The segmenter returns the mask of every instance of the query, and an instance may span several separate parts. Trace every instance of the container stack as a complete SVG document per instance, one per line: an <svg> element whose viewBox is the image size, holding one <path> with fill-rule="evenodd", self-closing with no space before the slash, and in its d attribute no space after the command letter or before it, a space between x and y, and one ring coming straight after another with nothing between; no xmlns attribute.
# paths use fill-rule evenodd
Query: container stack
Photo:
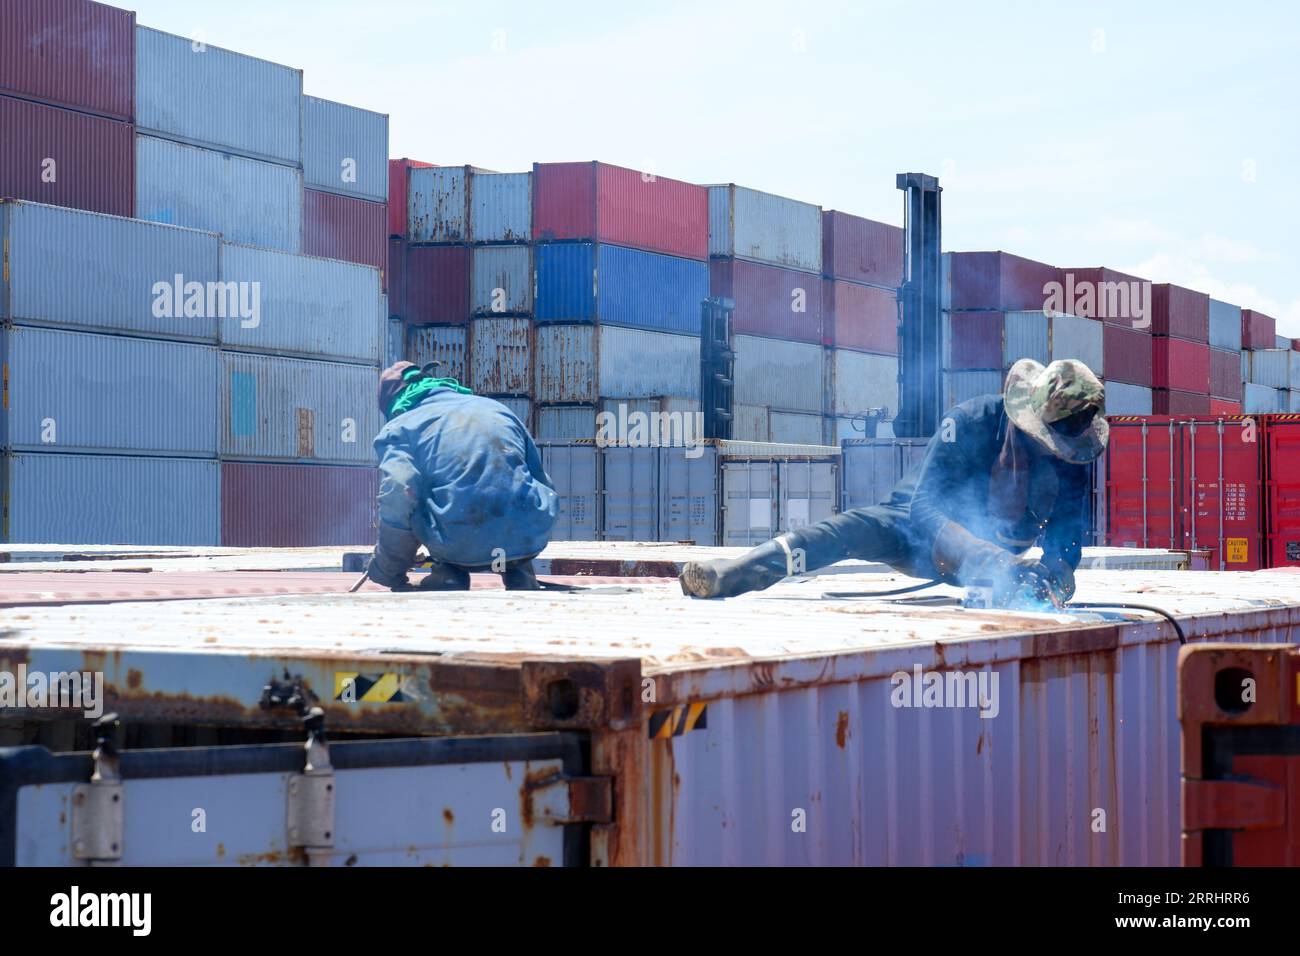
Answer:
<svg viewBox="0 0 1300 956"><path fill-rule="evenodd" d="M730 184L708 186L709 295L733 299L732 346L734 353L733 440L817 444L827 441L825 413L834 409L834 385L828 387L823 332L823 256L822 211L818 206ZM854 390L866 387L853 382ZM827 392L833 397L827 408Z"/></svg>
<svg viewBox="0 0 1300 956"><path fill-rule="evenodd" d="M1150 284L1134 276L1104 267L1063 269L1061 278L1063 302L1079 315L1100 321L1102 325L1107 412L1111 415L1151 415L1153 405L1152 334Z"/></svg>
<svg viewBox="0 0 1300 956"><path fill-rule="evenodd" d="M892 419L898 412L898 333L897 291L903 280L904 236L903 229L837 211L824 211L822 217L822 319L827 387L826 406L831 442L864 436L859 418L871 408L886 408L885 419Z"/></svg>
<svg viewBox="0 0 1300 956"><path fill-rule="evenodd" d="M1282 353L1291 351L1277 349L1276 320L1256 310L1243 309L1241 329L1243 350L1240 357L1240 370L1243 381L1243 412L1250 414L1288 411L1290 400L1290 358ZM1300 377L1297 377L1297 388L1300 388Z"/></svg>
<svg viewBox="0 0 1300 956"><path fill-rule="evenodd" d="M534 346L535 435L543 441L597 438L597 413L609 410L612 422L628 422L635 411L699 411L701 301L708 295L708 195L704 187L599 162L534 164L532 181L536 332Z"/></svg>
<svg viewBox="0 0 1300 956"><path fill-rule="evenodd" d="M1242 311L1239 307L1210 298L1208 306L1209 366L1210 390L1209 413L1213 415L1237 415L1243 411L1243 377L1241 373L1242 333Z"/></svg>
<svg viewBox="0 0 1300 956"><path fill-rule="evenodd" d="M1163 415L1209 415L1211 371L1209 336L1209 296L1172 284L1157 284L1152 286L1151 307L1153 387L1153 413Z"/></svg>

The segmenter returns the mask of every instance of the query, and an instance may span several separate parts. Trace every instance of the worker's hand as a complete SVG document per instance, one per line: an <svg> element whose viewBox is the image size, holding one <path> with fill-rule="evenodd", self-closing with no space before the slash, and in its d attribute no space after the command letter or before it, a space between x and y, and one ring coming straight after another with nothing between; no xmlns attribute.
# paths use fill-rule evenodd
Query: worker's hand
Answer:
<svg viewBox="0 0 1300 956"><path fill-rule="evenodd" d="M399 575L386 573L374 554L368 560L366 567L366 574L368 578L385 587L395 592L413 590L406 572Z"/></svg>
<svg viewBox="0 0 1300 956"><path fill-rule="evenodd" d="M1064 605L1074 596L1076 589L1074 572L1068 563L1058 558L1045 558L1042 563L1047 569L1051 577L1052 589L1058 604Z"/></svg>
<svg viewBox="0 0 1300 956"><path fill-rule="evenodd" d="M1061 603L1056 590L1054 576L1047 566L1038 560L1018 559L1013 562L1010 568L1007 581L1008 605L1028 609L1040 609L1045 605L1052 607L1059 607Z"/></svg>

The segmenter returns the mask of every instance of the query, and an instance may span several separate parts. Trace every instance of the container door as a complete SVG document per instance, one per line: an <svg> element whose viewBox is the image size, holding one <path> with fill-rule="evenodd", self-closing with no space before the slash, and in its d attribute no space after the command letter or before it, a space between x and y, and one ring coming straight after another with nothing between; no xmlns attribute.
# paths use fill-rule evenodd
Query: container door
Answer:
<svg viewBox="0 0 1300 956"><path fill-rule="evenodd" d="M1183 508L1182 548L1210 550L1210 568L1217 570L1255 570L1264 567L1260 490L1260 452L1262 436L1258 436L1256 423L1250 419L1221 419L1212 421L1195 421L1182 423L1183 451Z"/></svg>
<svg viewBox="0 0 1300 956"><path fill-rule="evenodd" d="M121 751L118 782L90 783L96 760L88 753L55 754L39 746L0 749L0 866L78 866L97 861L131 866L242 865L481 865L500 866L585 865L587 825L608 818L608 779L585 777L580 742L574 734L546 733L498 737L398 739L333 743L315 753L313 774L304 774L305 749L302 743Z"/></svg>
<svg viewBox="0 0 1300 956"><path fill-rule="evenodd" d="M658 449L651 447L628 447L616 446L603 449L603 507L604 521L602 539L618 541L653 541L657 539L658 470Z"/></svg>
<svg viewBox="0 0 1300 956"><path fill-rule="evenodd" d="M598 518L598 471L597 450L593 444L569 443L543 443L539 445L544 467L560 499L559 514L551 535L551 540L586 541L597 540Z"/></svg>
<svg viewBox="0 0 1300 956"><path fill-rule="evenodd" d="M1265 494L1267 502L1268 567L1300 566L1300 415L1278 415L1270 417L1266 427L1267 475Z"/></svg>
<svg viewBox="0 0 1300 956"><path fill-rule="evenodd" d="M1107 531L1109 544L1120 547L1178 548L1180 544L1176 479L1181 455L1180 426L1162 418L1129 420L1112 418L1106 460L1107 475L1106 494L1108 513Z"/></svg>
<svg viewBox="0 0 1300 956"><path fill-rule="evenodd" d="M718 535L717 451L714 447L698 446L692 448L659 448L659 525L656 541L689 541L702 546L716 546Z"/></svg>
<svg viewBox="0 0 1300 956"><path fill-rule="evenodd" d="M843 491L841 509L845 511L879 504L887 498L900 470L902 453L905 447L891 442L879 442L853 441L842 444Z"/></svg>
<svg viewBox="0 0 1300 956"><path fill-rule="evenodd" d="M836 512L836 465L831 461L785 461L778 464L778 477L779 503L778 526L782 532L798 529L828 518Z"/></svg>
<svg viewBox="0 0 1300 956"><path fill-rule="evenodd" d="M777 462L769 460L725 460L722 465L723 513L723 545L733 547L749 547L768 541L778 533L777 480Z"/></svg>

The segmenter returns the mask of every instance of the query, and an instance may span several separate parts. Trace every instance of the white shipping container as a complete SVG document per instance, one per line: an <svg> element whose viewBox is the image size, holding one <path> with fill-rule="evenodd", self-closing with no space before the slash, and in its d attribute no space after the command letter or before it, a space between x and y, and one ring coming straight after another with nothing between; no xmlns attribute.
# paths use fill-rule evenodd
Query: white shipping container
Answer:
<svg viewBox="0 0 1300 956"><path fill-rule="evenodd" d="M524 395L529 394L533 372L532 321L526 318L477 318L471 324L469 336L470 346L470 385L478 392L487 394Z"/></svg>
<svg viewBox="0 0 1300 956"><path fill-rule="evenodd" d="M228 241L292 252L301 251L303 220L302 172L294 168L143 135L136 136L135 207L137 219L220 233Z"/></svg>
<svg viewBox="0 0 1300 956"><path fill-rule="evenodd" d="M546 442L539 435L538 440L543 466L559 498L559 513L550 537L552 541L597 540L601 523L599 495L599 451L593 443L573 443L568 441ZM539 420L543 409L538 409Z"/></svg>
<svg viewBox="0 0 1300 956"><path fill-rule="evenodd" d="M1300 388L1300 351L1291 350L1287 350L1288 372L1288 388L1295 389Z"/></svg>
<svg viewBox="0 0 1300 956"><path fill-rule="evenodd" d="M439 363L436 369L438 377L453 378L462 383L469 383L469 353L467 329L463 326L412 326L407 332L406 359L422 366L432 362Z"/></svg>
<svg viewBox="0 0 1300 956"><path fill-rule="evenodd" d="M201 39L180 37L142 26L135 30L135 118L138 129L181 141L292 165L302 164L302 71L206 44Z"/></svg>
<svg viewBox="0 0 1300 956"><path fill-rule="evenodd" d="M1291 389L1286 392L1287 408L1285 409L1289 412L1300 412L1300 389Z"/></svg>
<svg viewBox="0 0 1300 956"><path fill-rule="evenodd" d="M376 367L312 361L246 353L222 352L220 361L221 429L219 453L226 458L349 464L375 462L372 440L384 424L374 397L379 384Z"/></svg>
<svg viewBox="0 0 1300 956"><path fill-rule="evenodd" d="M1051 341L1050 360L1075 359L1082 362L1099 378L1104 378L1103 331L1105 326L1101 320L1065 314L1057 314L1051 318Z"/></svg>
<svg viewBox="0 0 1300 956"><path fill-rule="evenodd" d="M732 410L733 417L731 432L732 439L738 441L765 442L770 440L769 410L767 406L734 403Z"/></svg>
<svg viewBox="0 0 1300 956"><path fill-rule="evenodd" d="M1048 364L1051 354L1051 322L1041 310L1027 311L1013 311L1003 313L1002 355L1002 366L1008 368L1021 358L1031 358L1042 364ZM952 319L960 323L963 314L958 312Z"/></svg>
<svg viewBox="0 0 1300 956"><path fill-rule="evenodd" d="M601 396L653 397L667 395L690 396L698 393L700 369L699 337L689 335L613 326L575 325L542 325L535 329L535 400L548 403L597 402Z"/></svg>
<svg viewBox="0 0 1300 956"><path fill-rule="evenodd" d="M1254 384L1263 385L1277 389L1284 389L1288 387L1288 379L1292 352L1288 349L1272 349L1268 350L1251 350L1243 354L1248 356L1249 367L1247 381Z"/></svg>
<svg viewBox="0 0 1300 956"><path fill-rule="evenodd" d="M302 99L303 171L305 183L313 188L386 203L388 184L388 115L305 95Z"/></svg>
<svg viewBox="0 0 1300 956"><path fill-rule="evenodd" d="M731 184L709 185L709 255L714 256L731 256L820 274L822 265L822 207Z"/></svg>
<svg viewBox="0 0 1300 956"><path fill-rule="evenodd" d="M744 335L733 335L735 403L759 405L798 411L821 412L823 400L824 349L819 345ZM695 365L695 374L698 378L698 356Z"/></svg>
<svg viewBox="0 0 1300 956"><path fill-rule="evenodd" d="M1004 372L997 370L965 370L943 372L945 409L949 409L972 398L990 394L994 395L1001 394L1004 383Z"/></svg>
<svg viewBox="0 0 1300 956"><path fill-rule="evenodd" d="M470 240L474 242L530 242L532 238L531 210L532 202L531 190L532 176L531 172L517 173L499 173L477 172L471 177L470 192Z"/></svg>
<svg viewBox="0 0 1300 956"><path fill-rule="evenodd" d="M871 408L887 408L887 418L897 413L899 406L898 374L899 368L897 356L879 355L835 348L832 359L834 380L834 404L831 410L835 415L851 415L864 413Z"/></svg>
<svg viewBox="0 0 1300 956"><path fill-rule="evenodd" d="M1286 392L1267 386L1248 382L1243 385L1243 393L1242 412L1249 414L1256 414L1286 411L1289 403Z"/></svg>
<svg viewBox="0 0 1300 956"><path fill-rule="evenodd" d="M536 425L536 441L560 441L595 440L597 430L596 417L598 408L594 405L563 406L539 405L535 407Z"/></svg>
<svg viewBox="0 0 1300 956"><path fill-rule="evenodd" d="M512 396L487 396L502 404L514 414L531 434L533 430L533 421L532 400L526 397Z"/></svg>
<svg viewBox="0 0 1300 956"><path fill-rule="evenodd" d="M769 416L769 441L779 443L821 445L826 443L826 420L821 414L800 413L771 410Z"/></svg>
<svg viewBox="0 0 1300 956"><path fill-rule="evenodd" d="M1240 352L1242 345L1242 311L1239 307L1211 298L1209 302L1209 343L1212 348L1227 349Z"/></svg>
<svg viewBox="0 0 1300 956"><path fill-rule="evenodd" d="M532 263L532 247L527 245L475 246L471 253L472 264L471 305L473 315L527 315L532 313L534 283Z"/></svg>
<svg viewBox="0 0 1300 956"><path fill-rule="evenodd" d="M1105 408L1107 416L1151 415L1153 406L1153 392L1151 388L1118 382L1105 382Z"/></svg>

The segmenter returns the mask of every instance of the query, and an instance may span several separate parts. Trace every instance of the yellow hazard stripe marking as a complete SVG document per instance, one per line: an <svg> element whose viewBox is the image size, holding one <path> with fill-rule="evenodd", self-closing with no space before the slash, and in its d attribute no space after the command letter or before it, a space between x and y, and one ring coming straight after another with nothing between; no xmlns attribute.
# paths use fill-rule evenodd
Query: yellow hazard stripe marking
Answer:
<svg viewBox="0 0 1300 956"><path fill-rule="evenodd" d="M333 700L337 701L350 702L385 703L395 701L401 702L412 699L414 688L404 687L404 677L398 673L365 674L360 672L335 672ZM420 699L418 693L414 699Z"/></svg>
<svg viewBox="0 0 1300 956"><path fill-rule="evenodd" d="M686 705L680 705L651 714L649 725L649 735L651 739L666 739L684 734L698 728L707 727L707 703L695 703Z"/></svg>

